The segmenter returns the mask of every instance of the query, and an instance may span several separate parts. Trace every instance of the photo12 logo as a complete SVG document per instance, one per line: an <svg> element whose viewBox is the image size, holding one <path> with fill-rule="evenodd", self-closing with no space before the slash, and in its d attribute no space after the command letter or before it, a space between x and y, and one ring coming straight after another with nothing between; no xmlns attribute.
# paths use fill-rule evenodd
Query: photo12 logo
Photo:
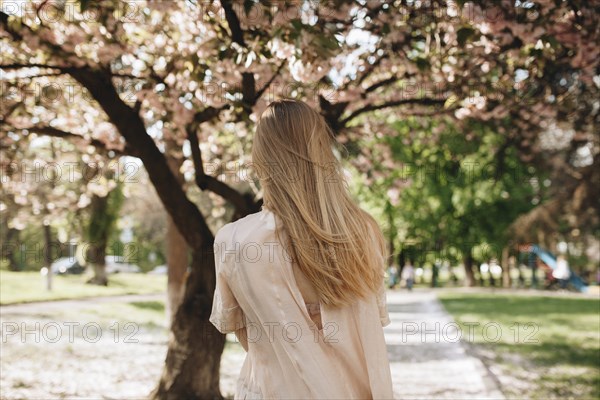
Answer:
<svg viewBox="0 0 600 400"><path fill-rule="evenodd" d="M507 327L497 322L492 321L487 323L473 322L460 322L462 323L451 322L443 324L437 321L433 324L429 324L425 322L420 323L408 321L403 321L401 327L401 343L417 342L424 343L451 343L458 342L462 340L471 343L482 341L486 343L497 343L501 341L510 343L533 344L540 343L536 336L539 331L539 326L533 322L523 323L516 322Z"/></svg>
<svg viewBox="0 0 600 400"><path fill-rule="evenodd" d="M18 342L23 344L28 343L55 343L64 342L73 343L77 341L83 341L89 343L96 343L102 340L111 340L115 343L139 343L139 339L135 337L139 330L138 324L131 322L120 323L116 321L106 328L95 322L89 322L83 323L71 321L55 322L56 321L42 323L38 322L32 323L9 321L5 321L0 324L0 335L2 344Z"/></svg>

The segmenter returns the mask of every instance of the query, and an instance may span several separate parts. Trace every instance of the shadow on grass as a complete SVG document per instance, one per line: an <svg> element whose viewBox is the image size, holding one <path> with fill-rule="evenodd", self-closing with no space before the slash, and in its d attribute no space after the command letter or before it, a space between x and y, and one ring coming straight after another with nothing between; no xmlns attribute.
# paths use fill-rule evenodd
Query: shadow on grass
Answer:
<svg viewBox="0 0 600 400"><path fill-rule="evenodd" d="M600 365L600 349L583 348L580 343L575 343L571 344L557 341L545 341L538 344L526 344L522 343L518 344L518 352L527 355L535 360L537 365L549 367L563 364L567 364L574 366L598 368ZM516 351L515 345L508 345L501 343L495 344L502 355L501 351Z"/></svg>
<svg viewBox="0 0 600 400"><path fill-rule="evenodd" d="M446 297L442 298L444 306L453 314L480 314L490 317L504 315L512 316L516 315L523 316L543 317L543 314L585 314L594 315L597 319L600 312L600 302L598 299L582 298L557 298L538 296L540 297L527 297L492 295L488 296L482 295L470 295L467 297Z"/></svg>
<svg viewBox="0 0 600 400"><path fill-rule="evenodd" d="M489 350L495 355L491 360L505 365L506 375L514 375L512 379L530 379L534 385L531 392L521 392L516 387L514 396L522 398L567 398L596 399L600 398L600 299L564 297L498 295L452 295L440 295L443 305L455 318L460 325L477 321L481 325L475 329L475 343L477 347ZM490 342L485 340L481 326L491 321L498 324L511 337L509 341ZM535 335L531 335L525 330L520 330L519 339L515 340L513 335L515 326L519 329L530 324L537 325ZM513 354L519 355L522 359L514 358ZM509 394L514 389L507 387ZM536 343L527 341L532 338Z"/></svg>
<svg viewBox="0 0 600 400"><path fill-rule="evenodd" d="M165 306L163 302L159 301L141 301L137 302L130 302L131 305L138 308L143 309L162 312L165 310Z"/></svg>

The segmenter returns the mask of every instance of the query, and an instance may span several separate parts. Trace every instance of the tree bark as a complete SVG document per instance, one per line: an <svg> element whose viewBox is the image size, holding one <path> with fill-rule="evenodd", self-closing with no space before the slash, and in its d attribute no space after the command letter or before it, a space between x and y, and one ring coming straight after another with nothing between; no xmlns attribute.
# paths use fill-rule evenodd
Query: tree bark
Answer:
<svg viewBox="0 0 600 400"><path fill-rule="evenodd" d="M90 219L90 225L88 228L88 237L89 241L86 256L86 263L91 266L94 274L86 283L104 286L108 286L108 278L106 272L106 248L108 240L108 231L103 228L104 224L103 221L106 217L108 206L108 195L102 197L94 194L91 201L90 210L91 214Z"/></svg>
<svg viewBox="0 0 600 400"><path fill-rule="evenodd" d="M103 286L108 286L108 277L106 271L106 266L104 262L95 262L91 264L93 273L94 273L93 277L89 279L86 283L98 285ZM97 254L98 258L105 257L106 253L105 249L97 249L100 250Z"/></svg>
<svg viewBox="0 0 600 400"><path fill-rule="evenodd" d="M208 320L212 307L212 299L215 286L213 247L206 247L199 251L192 251L192 267L186 278L184 296L173 320L165 366L163 370L159 385L149 394L151 399L171 400L222 399L219 387L219 371L221 356L225 342L225 338Z"/></svg>
<svg viewBox="0 0 600 400"><path fill-rule="evenodd" d="M2 257L8 259L8 269L11 271L19 271L20 267L15 258L15 251L17 248L19 237L20 231L14 228L9 228L7 224L3 226L3 233L6 229L6 236L2 235Z"/></svg>
<svg viewBox="0 0 600 400"><path fill-rule="evenodd" d="M167 281L168 317L171 324L176 314L176 311L184 295L185 277L187 272L189 247L173 222L170 216L167 215Z"/></svg>
<svg viewBox="0 0 600 400"><path fill-rule="evenodd" d="M53 276L53 272L51 267L52 263L52 258L51 251L52 247L51 228L49 224L43 224L44 241L44 245L45 243L43 255L44 259L44 264L48 272L46 278L46 288L48 291L52 291Z"/></svg>
<svg viewBox="0 0 600 400"><path fill-rule="evenodd" d="M501 259L502 275L502 286L505 288L510 288L512 283L510 274L511 270L510 259L509 261L510 254L508 246L505 246L502 251Z"/></svg>
<svg viewBox="0 0 600 400"><path fill-rule="evenodd" d="M212 306L215 279L214 262L212 251L214 236L197 206L191 202L169 166L166 158L147 131L143 122L137 111L123 102L112 83L110 71L83 68L70 70L69 73L88 90L129 145L136 150L161 201L180 233L192 250L193 255L192 270L186 280L184 296L173 320L165 365L158 385L153 391L152 397L158 399L202 399L221 398L219 383L220 356L223 349L225 338L208 320ZM210 256L206 256L206 249L210 249Z"/></svg>
<svg viewBox="0 0 600 400"><path fill-rule="evenodd" d="M472 287L476 286L476 281L473 269L474 261L473 257L470 250L464 255L463 261L466 277L466 283L468 287Z"/></svg>
<svg viewBox="0 0 600 400"><path fill-rule="evenodd" d="M167 231L166 242L167 264L167 316L171 325L177 309L183 297L184 292L185 278L189 262L189 247L177 227L172 218L167 213ZM184 178L180 171L183 160L169 155L169 151L178 147L176 142L172 140L166 140L166 156L169 167L180 184L184 186Z"/></svg>
<svg viewBox="0 0 600 400"><path fill-rule="evenodd" d="M403 270L405 266L406 262L406 252L404 248L399 252L398 257L398 264L399 266L398 271L398 275L399 279L401 279Z"/></svg>
<svg viewBox="0 0 600 400"><path fill-rule="evenodd" d="M81 84L86 88L104 111L120 133L131 146L136 149L136 153L141 160L155 189L165 208L190 246L195 249L200 249L208 243L212 244L214 238L210 229L196 205L191 202L169 167L165 156L156 145L152 137L148 135L144 123L136 110L125 104L118 94L112 82L110 72L102 70L93 70L89 68L71 69L69 73Z"/></svg>

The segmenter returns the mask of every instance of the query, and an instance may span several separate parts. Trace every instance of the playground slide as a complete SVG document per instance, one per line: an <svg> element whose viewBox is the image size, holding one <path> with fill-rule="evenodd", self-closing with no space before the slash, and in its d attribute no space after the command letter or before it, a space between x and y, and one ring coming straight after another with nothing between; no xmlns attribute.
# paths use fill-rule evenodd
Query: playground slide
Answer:
<svg viewBox="0 0 600 400"><path fill-rule="evenodd" d="M537 245L531 245L531 251L535 254L547 265L551 268L555 270L557 264L556 258L553 254ZM581 292L586 292L588 288L584 281L577 275L572 271L571 272L569 282L576 289Z"/></svg>

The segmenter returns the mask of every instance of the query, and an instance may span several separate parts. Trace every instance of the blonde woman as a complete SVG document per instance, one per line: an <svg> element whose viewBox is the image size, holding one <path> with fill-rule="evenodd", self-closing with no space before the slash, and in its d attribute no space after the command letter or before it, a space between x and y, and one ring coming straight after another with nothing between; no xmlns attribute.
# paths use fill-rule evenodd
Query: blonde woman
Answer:
<svg viewBox="0 0 600 400"><path fill-rule="evenodd" d="M260 118L253 141L252 162L263 187L263 205L262 210L221 227L215 238L216 288L210 321L222 333L234 332L247 353L236 387L235 399L391 399L393 395L390 370L382 328L390 323L385 296L384 273L386 256L384 238L375 220L355 203L349 194L342 168L333 151L334 137L322 116L302 101L280 100L270 104Z"/></svg>

